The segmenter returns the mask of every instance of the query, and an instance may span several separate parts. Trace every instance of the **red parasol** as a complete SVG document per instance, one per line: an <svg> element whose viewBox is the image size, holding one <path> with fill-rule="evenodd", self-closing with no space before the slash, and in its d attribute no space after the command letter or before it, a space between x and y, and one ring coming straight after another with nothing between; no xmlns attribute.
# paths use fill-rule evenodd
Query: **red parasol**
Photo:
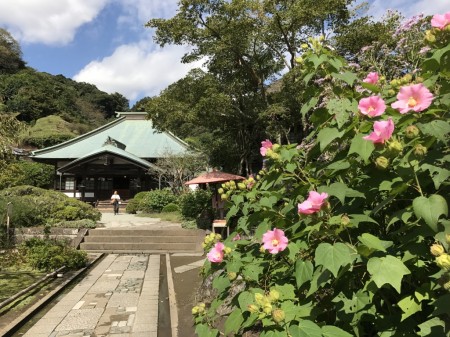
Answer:
<svg viewBox="0 0 450 337"><path fill-rule="evenodd" d="M245 180L245 178L241 176L223 172L219 171L214 171L202 174L195 178L189 181L185 182L185 185L197 184L214 183L222 182L226 181L235 180Z"/></svg>

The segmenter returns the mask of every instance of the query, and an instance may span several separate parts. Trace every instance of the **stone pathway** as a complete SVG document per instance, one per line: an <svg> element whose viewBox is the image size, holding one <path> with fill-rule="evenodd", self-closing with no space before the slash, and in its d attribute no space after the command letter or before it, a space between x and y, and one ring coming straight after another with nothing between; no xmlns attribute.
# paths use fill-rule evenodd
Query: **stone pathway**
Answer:
<svg viewBox="0 0 450 337"><path fill-rule="evenodd" d="M71 337L107 337L157 337L160 255L125 255L109 254L94 268L67 294L29 330L22 336L27 337L58 337L62 336Z"/></svg>

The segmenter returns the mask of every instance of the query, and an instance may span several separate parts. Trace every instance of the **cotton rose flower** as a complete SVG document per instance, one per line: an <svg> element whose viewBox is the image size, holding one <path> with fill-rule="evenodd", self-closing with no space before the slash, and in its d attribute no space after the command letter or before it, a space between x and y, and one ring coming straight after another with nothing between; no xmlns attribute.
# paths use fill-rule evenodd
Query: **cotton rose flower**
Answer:
<svg viewBox="0 0 450 337"><path fill-rule="evenodd" d="M442 30L446 28L450 23L450 12L446 12L448 13L442 14L444 15L436 14L432 17L431 22L432 27L438 28L438 29Z"/></svg>
<svg viewBox="0 0 450 337"><path fill-rule="evenodd" d="M321 210L325 203L325 199L329 197L327 193L319 193L315 191L310 191L309 194L308 198L302 203L298 204L298 213L303 214L312 214L317 212Z"/></svg>
<svg viewBox="0 0 450 337"><path fill-rule="evenodd" d="M379 78L379 77L378 73L374 72L370 72L363 81L363 82L372 84L376 84L378 82Z"/></svg>
<svg viewBox="0 0 450 337"><path fill-rule="evenodd" d="M374 130L370 135L363 137L363 139L372 141L374 144L378 143L382 143L382 144L391 137L394 130L394 124L391 118L390 118L386 121L378 121L374 122Z"/></svg>
<svg viewBox="0 0 450 337"><path fill-rule="evenodd" d="M392 104L392 108L396 109L402 114L404 114L411 110L415 112L420 112L426 109L431 105L433 98L433 94L421 83L417 84L402 87L397 95L397 101Z"/></svg>
<svg viewBox="0 0 450 337"><path fill-rule="evenodd" d="M370 117L375 117L379 116L383 114L386 108L385 102L384 101L381 97L377 96L369 96L371 97L364 98L359 101L358 108L361 113Z"/></svg>
<svg viewBox="0 0 450 337"><path fill-rule="evenodd" d="M272 254L276 254L284 250L287 246L288 242L288 238L284 235L284 231L276 228L274 230L270 230L263 234L263 239L262 237L263 244L263 248L268 251Z"/></svg>
<svg viewBox="0 0 450 337"><path fill-rule="evenodd" d="M224 249L225 247L223 243L219 242L217 242L207 255L208 260L211 262L215 263L219 263L223 261L224 253Z"/></svg>
<svg viewBox="0 0 450 337"><path fill-rule="evenodd" d="M261 142L261 146L260 151L261 155L264 156L266 155L268 149L272 149L273 145L271 141L267 139L266 140Z"/></svg>

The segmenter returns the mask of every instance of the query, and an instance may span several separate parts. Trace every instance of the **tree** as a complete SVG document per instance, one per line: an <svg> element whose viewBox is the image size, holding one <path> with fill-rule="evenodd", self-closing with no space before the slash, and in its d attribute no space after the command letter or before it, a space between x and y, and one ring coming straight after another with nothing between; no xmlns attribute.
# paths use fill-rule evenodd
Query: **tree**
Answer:
<svg viewBox="0 0 450 337"><path fill-rule="evenodd" d="M197 174L205 170L208 166L206 159L202 154L192 152L182 155L174 155L167 152L164 157L157 160L155 169L150 169L150 172L159 178L161 183L166 186L169 186L174 193L180 193L187 187L183 184L192 178Z"/></svg>
<svg viewBox="0 0 450 337"><path fill-rule="evenodd" d="M234 136L228 144L237 149L239 172L252 173L252 155L260 140L266 137L264 122L271 121L264 112L273 104L268 97L267 86L277 78L282 70L296 67L295 59L298 54L298 47L310 35L323 33L328 29L332 29L348 19L347 5L353 0L330 0L319 3L309 0L266 0L257 2L246 0L224 1L198 0L200 1L182 1L177 15L169 19L153 19L148 22L148 26L156 29L156 41L162 46L169 44L184 44L194 47L183 58L184 62L204 59L210 75L221 85L221 96L226 103L227 115L234 118ZM297 116L300 106L293 96L290 102L281 102L280 110L286 113L276 115L274 131L290 123L280 123L279 119L290 121ZM302 137L297 126L281 133L284 142L290 142L286 135L290 133L298 140ZM295 82L295 78L291 77L291 84Z"/></svg>
<svg viewBox="0 0 450 337"><path fill-rule="evenodd" d="M19 44L12 36L7 30L0 28L0 74L14 73L21 69L25 68L25 63L22 58L22 52Z"/></svg>

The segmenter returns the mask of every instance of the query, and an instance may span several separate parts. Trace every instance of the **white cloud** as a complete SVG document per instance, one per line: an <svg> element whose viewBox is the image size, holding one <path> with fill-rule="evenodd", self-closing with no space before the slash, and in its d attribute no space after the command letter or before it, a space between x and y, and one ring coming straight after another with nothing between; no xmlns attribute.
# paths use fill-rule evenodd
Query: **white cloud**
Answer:
<svg viewBox="0 0 450 337"><path fill-rule="evenodd" d="M121 4L122 8L122 12L118 19L118 23L129 26L133 26L140 30L151 18L168 18L174 15L178 7L178 0L167 0L163 1L159 0L114 0Z"/></svg>
<svg viewBox="0 0 450 337"><path fill-rule="evenodd" d="M186 64L182 64L180 60L182 56L187 50L185 47L175 46L168 46L163 49L157 49L149 50L149 41L142 41L138 43L123 45L117 48L113 54L98 61L91 62L82 69L78 74L74 76L74 80L81 82L86 82L94 84L101 90L110 93L119 92L132 101L147 96L154 96L159 94L161 90L165 88L170 84L185 76L190 69L201 66L201 62Z"/></svg>
<svg viewBox="0 0 450 337"><path fill-rule="evenodd" d="M72 42L77 29L82 25L93 20L106 4L107 0L8 0L6 1L0 1L0 26L6 27L18 40L25 42L33 42L42 43L50 45L62 45Z"/></svg>
<svg viewBox="0 0 450 337"><path fill-rule="evenodd" d="M385 14L388 9L398 10L401 14L408 18L415 15L422 14L429 15L438 14L442 14L450 10L450 0L417 0L413 1L407 0L391 0L388 2L384 0L376 0L371 2L370 8L368 13L373 16L377 19L381 18Z"/></svg>

